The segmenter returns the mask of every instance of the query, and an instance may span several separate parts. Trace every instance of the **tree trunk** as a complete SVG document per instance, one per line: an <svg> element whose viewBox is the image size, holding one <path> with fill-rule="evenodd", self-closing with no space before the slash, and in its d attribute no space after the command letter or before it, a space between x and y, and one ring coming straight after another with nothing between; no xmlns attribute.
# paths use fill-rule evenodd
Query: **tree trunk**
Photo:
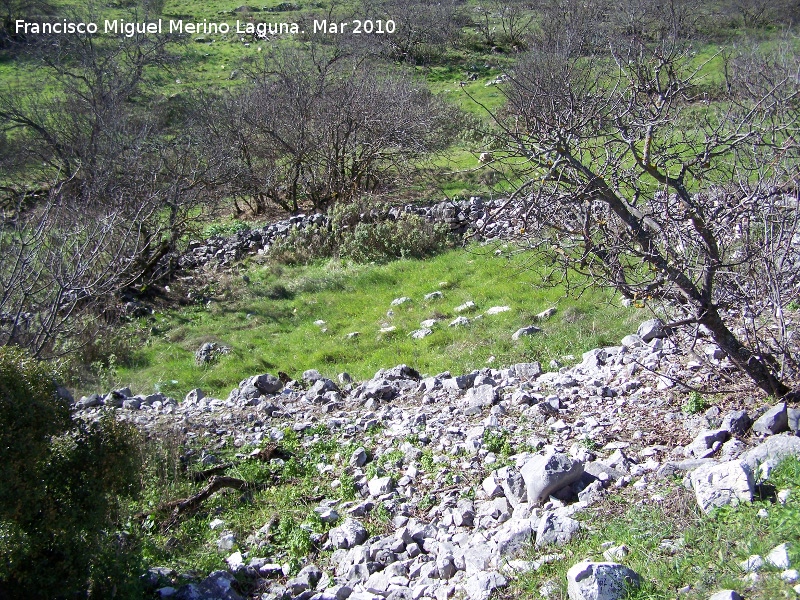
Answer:
<svg viewBox="0 0 800 600"><path fill-rule="evenodd" d="M769 394L779 398L784 396L790 392L790 388L775 377L763 358L754 354L740 342L732 332L727 327L716 309L712 308L705 311L698 322L709 329L715 342L737 366L751 378L759 388Z"/></svg>

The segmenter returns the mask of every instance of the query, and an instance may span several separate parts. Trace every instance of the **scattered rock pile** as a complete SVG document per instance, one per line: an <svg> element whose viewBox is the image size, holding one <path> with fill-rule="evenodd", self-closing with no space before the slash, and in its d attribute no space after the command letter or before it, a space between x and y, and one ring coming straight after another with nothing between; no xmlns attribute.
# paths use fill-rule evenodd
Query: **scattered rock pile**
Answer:
<svg viewBox="0 0 800 600"><path fill-rule="evenodd" d="M630 486L643 502L662 503L663 485L678 473L703 509L752 500L755 481L787 454L800 455L800 439L797 435L798 411L781 403L763 410L754 404L724 412L715 406L703 414L686 415L666 392L680 378L711 382L714 370L696 359L698 355L715 360L702 339L690 355L665 338L657 323L644 323L637 335L626 336L620 345L588 351L578 366L545 373L538 363L517 364L503 369L483 369L462 375L422 375L404 364L378 372L372 379L356 384L344 373L335 381L311 370L300 381L284 383L269 373L246 378L225 399L207 398L197 389L179 403L160 394L134 395L127 389L82 398L74 404L80 418L96 418L103 406L116 408L120 416L149 431L172 424L212 448L231 440L236 447L280 441L288 425L309 445L325 434L346 445L360 442L367 431L383 428L371 456L360 446L348 456L317 465L321 477L335 490L345 473L356 483L357 501L323 498L315 510L321 521L335 526L316 542L333 551L328 564L309 564L291 578L284 557L260 555L259 531L241 541L223 530L219 548L238 549L227 557L229 571L214 572L203 581L180 587L162 587L161 597L241 599L232 575L252 581L262 600L388 600L446 599L458 593L472 600L486 600L494 589L504 586L517 574L566 557L560 549L581 530L575 514L601 501L610 489ZM605 563L576 563L569 571L570 599L615 598L641 578L624 565L626 547L608 547ZM363 517L377 509L389 516L389 533L369 537ZM533 543L546 554L532 563L518 559L521 550ZM776 548L765 560L780 564L792 578L787 554ZM370 474L370 463L391 452L394 457ZM152 570L154 581L173 574ZM210 526L224 527L224 515ZM312 433L323 423L326 433Z"/></svg>
<svg viewBox="0 0 800 600"><path fill-rule="evenodd" d="M460 201L447 201L427 206L409 205L391 207L381 218L395 220L403 215L418 215L427 221L447 224L454 235L463 236L469 235L478 240L510 239L520 232L522 207L506 206L506 201L496 200L485 201L478 197ZM311 215L299 214L260 228L238 232L229 237L215 236L202 242L194 241L190 243L185 254L179 258L179 265L187 269L202 266L213 262L228 265L248 255L263 254L277 241L287 237L293 230L302 230L312 227L329 227L328 215L317 213Z"/></svg>
<svg viewBox="0 0 800 600"><path fill-rule="evenodd" d="M206 365L215 362L219 357L230 353L230 349L226 346L218 344L214 342L206 342L199 348L195 354L195 361L198 366Z"/></svg>

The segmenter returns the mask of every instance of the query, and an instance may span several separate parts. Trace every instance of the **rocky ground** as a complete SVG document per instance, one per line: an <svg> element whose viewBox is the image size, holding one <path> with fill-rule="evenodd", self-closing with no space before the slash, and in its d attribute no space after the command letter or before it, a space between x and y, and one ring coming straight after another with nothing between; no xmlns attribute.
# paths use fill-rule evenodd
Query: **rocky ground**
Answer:
<svg viewBox="0 0 800 600"><path fill-rule="evenodd" d="M235 548L226 559L230 569L210 574L206 579L178 586L170 570L150 571L160 598L245 598L237 582L246 579L255 599L446 599L455 594L475 600L486 600L494 589L507 586L519 571L539 568L542 562L565 559L558 551L581 529L575 513L603 503L609 491L626 488L641 502L662 503L665 483L689 487L702 510L752 499L755 481L786 454L800 455L799 411L782 403L771 406L749 393L733 393L701 413L702 405L686 407L686 390L676 394L677 380L714 385L725 372L725 385L735 387L736 378L711 342L701 339L689 354L665 336L657 321L648 321L616 346L588 351L577 366L544 372L538 362L460 374L421 375L405 364L379 372L370 380L354 384L344 372L334 381L311 370L299 381L284 382L269 373L247 378L224 399L207 398L197 389L180 402L162 395L134 395L127 389L82 398L74 404L79 417L94 418L107 406L148 432L174 425L211 450L231 439L235 447L261 449L282 439L286 426L299 433L307 446L323 435L334 436L343 448L358 444L366 432L380 428L379 445L368 454L363 447L316 467L332 491L348 476L359 493L355 502L324 497L315 510L321 521L334 527L314 541L332 553L290 576L284 557L259 554L259 531L240 541L225 529L224 514L210 525L220 530L219 548ZM570 598L616 598L639 576L623 566L625 549L608 548L607 563L577 563L570 571ZM389 517L386 534L369 537L362 519L377 509ZM534 562L519 561L520 552L531 545L553 550ZM779 548L765 560L785 567L787 581L797 577Z"/></svg>

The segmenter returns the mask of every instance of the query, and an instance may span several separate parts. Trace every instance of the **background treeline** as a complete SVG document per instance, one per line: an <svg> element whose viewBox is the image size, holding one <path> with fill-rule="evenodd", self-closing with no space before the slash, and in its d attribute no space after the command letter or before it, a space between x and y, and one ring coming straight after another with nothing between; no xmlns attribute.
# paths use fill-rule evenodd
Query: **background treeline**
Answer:
<svg viewBox="0 0 800 600"><path fill-rule="evenodd" d="M469 148L464 131L485 145L526 159L525 140L510 138L500 124L508 108L471 117L431 93L424 79L435 65L443 65L456 86L476 62L491 60L507 73L517 63L531 67L545 54L565 58L590 78L595 65L613 62L625 46L645 48L668 44L677 49L728 40L727 49L715 57L717 73L702 84L706 99L724 98L736 92L727 71L731 57L750 32L766 38L794 23L798 2L676 0L664 3L649 0L474 3L452 0L437 3L384 1L305 7L277 16L242 7L232 14L247 20L342 20L392 17L398 25L394 35L312 36L270 41L261 53L249 53L221 86L189 89L171 87L187 69L188 49L199 41L165 36L21 36L14 31L15 18L41 15L50 19L97 20L96 15L43 2L3 2L3 64L21 67L16 77L6 70L0 89L0 253L0 345L21 345L37 356L52 357L74 352L116 319L120 298L131 299L173 272L176 253L200 227L224 213L257 215L315 210L392 193L435 189L447 169L440 156ZM512 191L525 182L525 175L498 163L487 166L491 192ZM135 20L155 18L165 11L164 3L114 5L115 14ZM520 89L515 78L508 109L525 118L530 90ZM236 47L247 46L248 40L228 40Z"/></svg>

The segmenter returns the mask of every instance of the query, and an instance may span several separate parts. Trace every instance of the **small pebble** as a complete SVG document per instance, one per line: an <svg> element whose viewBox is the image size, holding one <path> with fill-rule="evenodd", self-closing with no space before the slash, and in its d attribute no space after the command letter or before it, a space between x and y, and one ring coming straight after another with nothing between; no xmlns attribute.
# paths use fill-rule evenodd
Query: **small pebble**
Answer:
<svg viewBox="0 0 800 600"><path fill-rule="evenodd" d="M800 579L800 575L796 569L790 569L782 572L780 576L783 581L789 583L795 583Z"/></svg>
<svg viewBox="0 0 800 600"><path fill-rule="evenodd" d="M762 557L758 555L752 555L747 559L739 564L741 569L746 572L750 573L755 572L761 569L764 565L764 561Z"/></svg>

